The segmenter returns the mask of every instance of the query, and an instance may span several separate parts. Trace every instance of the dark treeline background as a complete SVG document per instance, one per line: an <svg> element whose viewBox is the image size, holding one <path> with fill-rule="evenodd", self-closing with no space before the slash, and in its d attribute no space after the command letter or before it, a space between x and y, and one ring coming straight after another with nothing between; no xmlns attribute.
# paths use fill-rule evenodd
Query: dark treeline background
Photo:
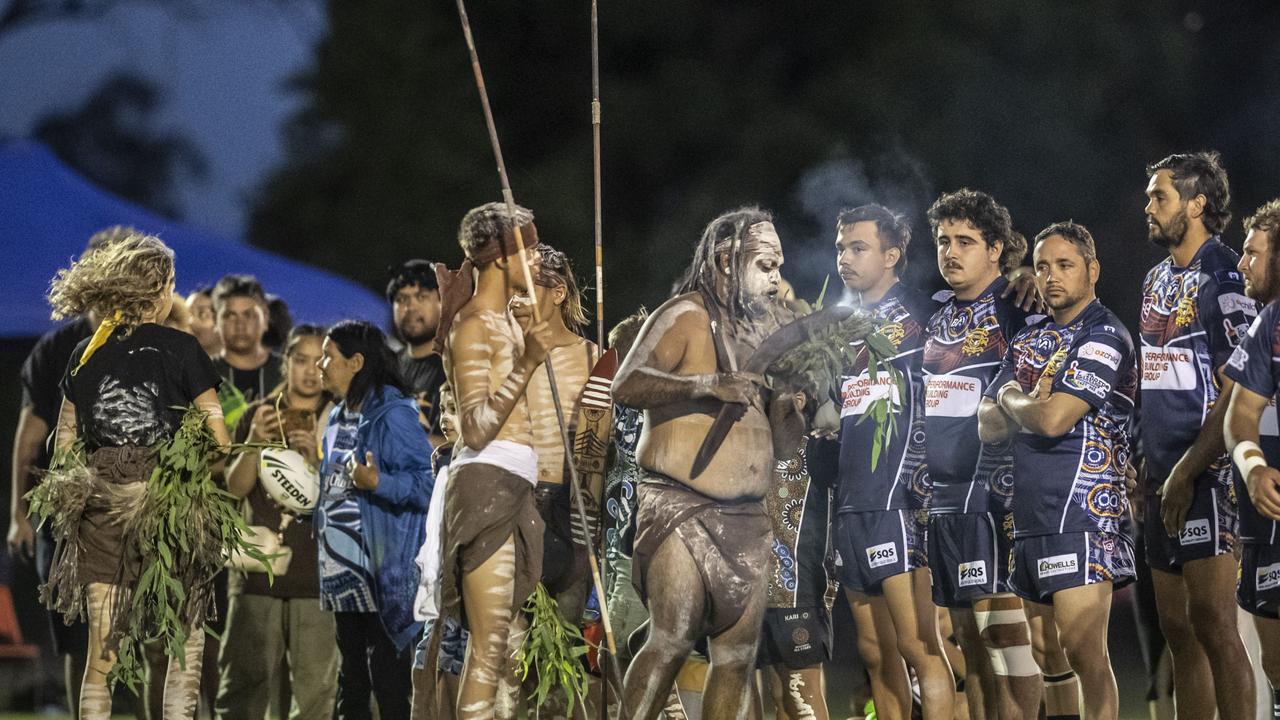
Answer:
<svg viewBox="0 0 1280 720"><path fill-rule="evenodd" d="M602 70L606 320L614 323L642 303L653 306L665 298L705 223L719 211L756 202L776 212L788 259L784 274L810 299L833 268L833 221L839 207L875 200L909 213L916 233L911 280L931 287L939 284L923 212L938 193L967 185L988 191L1010 208L1017 228L1029 237L1051 221L1072 218L1090 227L1101 247L1103 299L1131 322L1136 316L1141 276L1163 254L1144 240L1144 164L1177 150L1220 149L1231 176L1235 220L1225 239L1238 250L1241 218L1280 189L1280 12L1272 5L1175 1L1040 3L998 0L983 3L810 1L801 3L649 0L601 3L600 26ZM287 126L288 162L264 182L251 217L251 241L381 286L387 265L413 255L457 264L456 225L467 208L499 197L498 181L453 2L370 1L329 3L330 30L312 71L296 81L308 107ZM589 6L584 0L473 0L468 6L517 200L536 212L542 239L571 253L581 274L589 277L592 239Z"/></svg>

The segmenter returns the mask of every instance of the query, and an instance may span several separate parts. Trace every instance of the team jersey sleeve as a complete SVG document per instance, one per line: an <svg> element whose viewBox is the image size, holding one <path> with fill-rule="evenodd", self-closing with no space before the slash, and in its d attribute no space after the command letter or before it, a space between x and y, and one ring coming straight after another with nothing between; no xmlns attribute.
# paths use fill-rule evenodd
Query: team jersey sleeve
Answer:
<svg viewBox="0 0 1280 720"><path fill-rule="evenodd" d="M984 391L983 396L990 399L995 400L1001 387L1002 387L1010 381L1016 379L1014 354L1015 352L1015 346L1011 343L1008 348L997 372L990 383Z"/></svg>
<svg viewBox="0 0 1280 720"><path fill-rule="evenodd" d="M1250 324L1258 314L1256 302L1246 296L1242 280L1237 272L1221 270L1212 274L1209 281L1200 293L1200 310L1203 315L1211 359L1215 369L1223 366L1243 339Z"/></svg>
<svg viewBox="0 0 1280 720"><path fill-rule="evenodd" d="M1133 364L1133 352L1131 344L1118 333L1098 327L1084 337L1082 341L1073 345L1064 358L1052 383L1052 393L1062 392L1077 397L1096 409L1100 408L1105 404L1119 380L1122 369Z"/></svg>
<svg viewBox="0 0 1280 720"><path fill-rule="evenodd" d="M1249 390L1263 397L1271 397L1276 392L1276 385L1273 357L1275 353L1274 343L1275 339L1276 305L1270 305L1251 323L1244 340L1234 351L1227 362L1224 371L1227 377Z"/></svg>

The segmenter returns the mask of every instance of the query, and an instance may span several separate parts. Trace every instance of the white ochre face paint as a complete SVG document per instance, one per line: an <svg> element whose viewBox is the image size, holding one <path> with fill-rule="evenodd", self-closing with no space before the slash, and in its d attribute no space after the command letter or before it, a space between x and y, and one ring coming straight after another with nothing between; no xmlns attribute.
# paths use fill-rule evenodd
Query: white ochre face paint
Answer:
<svg viewBox="0 0 1280 720"><path fill-rule="evenodd" d="M739 280L748 303L754 309L762 309L778 291L781 279L780 268L784 261L781 241L772 223L762 222L750 227L748 231L748 239L744 248L746 255L742 276Z"/></svg>

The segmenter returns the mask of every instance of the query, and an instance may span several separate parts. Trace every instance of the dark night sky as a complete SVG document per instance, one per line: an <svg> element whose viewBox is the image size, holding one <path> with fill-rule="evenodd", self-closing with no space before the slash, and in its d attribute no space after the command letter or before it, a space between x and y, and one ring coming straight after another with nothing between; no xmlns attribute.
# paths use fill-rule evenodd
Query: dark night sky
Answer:
<svg viewBox="0 0 1280 720"><path fill-rule="evenodd" d="M989 191L1010 208L1017 228L1029 237L1049 222L1072 217L1095 230L1104 267L1101 294L1126 320L1133 320L1142 273L1162 256L1143 239L1143 165L1173 151L1220 149L1232 178L1236 222L1225 238L1239 248L1239 219L1280 190L1280 17L1270 6L1168 0L1129 6L1109 2L956 4L876 2L749 3L654 0L644 3L605 3L601 10L604 105L606 268L611 323L641 303L660 303L705 222L722 209L756 202L776 211L789 258L786 273L804 296L813 297L832 264L830 225L839 207L875 199L910 213L915 225L912 280L938 284L922 212L938 193L965 185ZM180 186L188 221L234 235L246 234L247 208L272 170L286 167L281 124L303 105L303 96L284 87L286 77L309 66L315 42L332 26L323 5L315 1L192 3L199 12L174 14L144 0L132 0L101 17L32 24L0 37L0 133L25 135L42 113L77 105L111 69L134 69L167 90L156 125L185 132L211 161L211 174ZM430 95L410 132L439 136L420 167L387 169L413 179L398 206L357 222L372 223L359 246L364 263L350 263L349 233L325 237L325 226L340 226L324 198L369 196L358 178L304 191L284 204L284 213L318 202L324 223L258 229L257 241L376 285L387 262L418 254L455 263L461 258L451 239L466 208L497 196L497 182L451 2L411 5L387 1L360 12L387 12L382 30L346 43L380 45L367 68L345 68L352 78L386 76L401 93ZM535 209L545 236L571 253L582 273L589 275L591 234L586 3L489 1L470 7L518 199ZM374 117L397 100L374 92L355 101L345 118ZM375 122L345 130L353 148L371 145L359 132L384 132ZM413 26L412 45L400 47L395 25ZM421 50L412 62L388 54Z"/></svg>

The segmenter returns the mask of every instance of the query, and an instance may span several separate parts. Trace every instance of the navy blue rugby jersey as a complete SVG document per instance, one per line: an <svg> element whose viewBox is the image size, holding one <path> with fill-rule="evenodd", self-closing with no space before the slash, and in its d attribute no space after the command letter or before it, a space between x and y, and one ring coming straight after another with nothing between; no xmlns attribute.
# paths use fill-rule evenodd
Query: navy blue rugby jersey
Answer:
<svg viewBox="0 0 1280 720"><path fill-rule="evenodd" d="M1271 400L1259 421L1259 444L1270 467L1280 467L1280 429L1277 425L1276 396L1280 389L1280 326L1280 304L1273 302L1265 307L1248 330L1247 336L1230 357L1224 370L1226 375L1238 385ZM1262 517L1253 506L1243 479L1237 469L1232 469L1239 509L1239 532L1241 541L1247 543L1274 544L1280 540L1279 523Z"/></svg>
<svg viewBox="0 0 1280 720"><path fill-rule="evenodd" d="M1028 317L1011 299L999 297L1009 283L1000 276L973 301L962 301L951 296L927 323L924 353L926 462L931 486L930 510L931 514L970 513L1009 509L1013 482L1011 441L985 445L978 439L977 412L983 393L997 373L1007 351L1009 339L1027 323Z"/></svg>
<svg viewBox="0 0 1280 720"><path fill-rule="evenodd" d="M1215 238L1206 242L1185 268L1177 267L1169 257L1150 270L1144 279L1140 331L1141 400L1143 419L1139 428L1148 469L1147 493L1155 493L1179 459L1196 438L1220 391L1214 371L1223 365L1246 334L1248 326L1257 314L1256 302L1244 295L1243 279L1235 269L1240 256ZM1230 487L1229 458L1224 454L1211 465L1207 473L1224 491Z"/></svg>
<svg viewBox="0 0 1280 720"><path fill-rule="evenodd" d="M1016 537L1083 532L1119 533L1128 505L1123 479L1130 452L1129 433L1137 391L1137 372L1132 337L1112 312L1095 299L1072 322L1061 326L1048 317L1016 334L1000 373L985 394L994 399L1000 387L1014 379L1028 393L1046 376L1051 378L1050 393L1067 393L1087 403L1091 407L1064 436L1049 438L1023 430L1014 436L1014 470L1013 511Z"/></svg>
<svg viewBox="0 0 1280 720"><path fill-rule="evenodd" d="M898 282L872 309L873 316L882 323L880 331L898 350L890 361L900 374L901 387L896 387L883 366L874 381L869 372L866 348L862 341L854 341L855 361L842 378L840 394L841 414L839 479L837 494L837 513L924 508L928 498L928 478L925 463L924 391L922 368L925 327L938 305L928 295ZM873 402L892 395L896 412L890 416L894 426L890 443L882 448L875 470L870 465L876 425L872 419L860 422Z"/></svg>

